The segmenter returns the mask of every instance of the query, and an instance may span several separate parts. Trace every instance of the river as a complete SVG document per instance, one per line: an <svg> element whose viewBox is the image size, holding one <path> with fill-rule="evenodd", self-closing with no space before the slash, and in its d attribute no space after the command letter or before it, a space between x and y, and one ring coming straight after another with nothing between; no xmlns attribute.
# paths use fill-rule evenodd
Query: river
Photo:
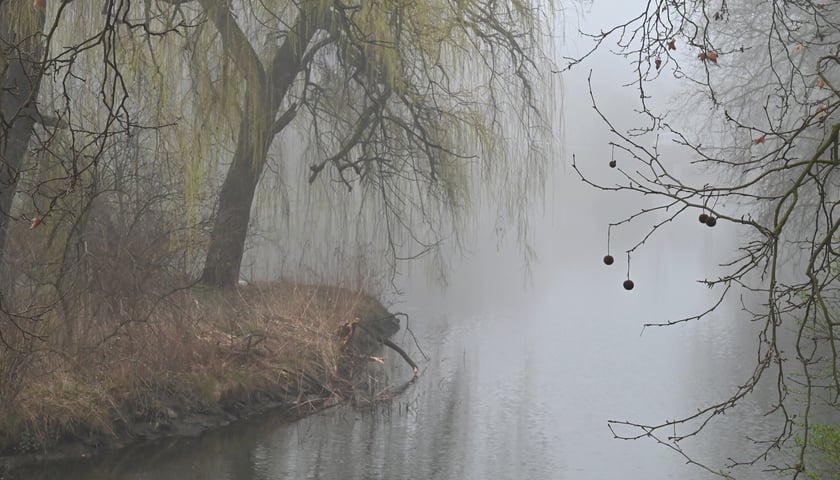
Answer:
<svg viewBox="0 0 840 480"><path fill-rule="evenodd" d="M337 408L288 424L281 415L270 414L195 438L170 439L159 444L120 451L90 460L51 465L27 474L33 479L196 479L221 480L294 479L501 479L656 478L707 479L712 474L686 463L680 456L649 440L623 441L612 438L607 419L657 422L689 413L707 401L722 400L747 374L754 358L753 335L738 308L726 306L703 323L641 332L643 321L660 319L679 303L700 304L712 298L703 287L685 287L689 272L663 269L654 289L641 284L638 292L624 292L619 285L594 287L596 280L613 275L595 259L588 275L570 268L548 280L535 273L535 287L512 289L522 279L475 272L487 268L487 255L464 262L446 292L415 285L415 292L391 308L409 313L411 328L429 359L424 361L412 338L403 331L395 337L421 363L420 379L403 394L372 409ZM685 444L691 454L718 467L730 456L749 453L748 436L759 436L773 427L760 416L763 402L772 399L772 390L758 390L749 400L711 426L709 432ZM411 376L399 357L387 354L383 372L396 384ZM482 301L469 302L477 292L483 292ZM737 478L764 478L755 472ZM504 263L504 255L488 256Z"/></svg>

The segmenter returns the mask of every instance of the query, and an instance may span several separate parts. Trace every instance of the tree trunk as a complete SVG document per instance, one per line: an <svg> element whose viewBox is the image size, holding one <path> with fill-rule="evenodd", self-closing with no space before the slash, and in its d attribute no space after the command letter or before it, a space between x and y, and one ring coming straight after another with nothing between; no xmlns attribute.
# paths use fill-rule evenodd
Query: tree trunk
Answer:
<svg viewBox="0 0 840 480"><path fill-rule="evenodd" d="M251 207L260 175L266 162L267 148L271 138L270 132L253 132L252 121L242 120L240 127L235 155L224 181L220 194L217 211L202 275L200 280L202 284L218 287L230 286L237 282L247 234ZM260 142L264 145L253 145Z"/></svg>
<svg viewBox="0 0 840 480"><path fill-rule="evenodd" d="M10 220L10 210L26 154L28 144L32 134L36 116L35 103L42 75L40 54L42 50L40 36L36 34L44 27L44 14L38 11L31 32L15 32L11 23L14 17L9 10L11 5L0 5L0 67L4 66L5 70L0 69L0 74L4 74L0 79L0 265L3 261L5 252L5 243Z"/></svg>
<svg viewBox="0 0 840 480"><path fill-rule="evenodd" d="M277 49L267 73L262 65L255 67L256 59L246 67L259 70L251 73L248 91L245 96L245 113L241 121L234 158L223 183L200 283L216 287L232 286L237 282L247 234L251 210L257 184L267 162L268 150L275 135L290 121L294 113L277 118L285 97L301 69L303 56L317 29L317 20L301 11L292 30L296 35L293 41L287 40ZM205 0L204 7L211 15L223 38L224 46L234 55L243 51L242 38L238 33L228 12Z"/></svg>

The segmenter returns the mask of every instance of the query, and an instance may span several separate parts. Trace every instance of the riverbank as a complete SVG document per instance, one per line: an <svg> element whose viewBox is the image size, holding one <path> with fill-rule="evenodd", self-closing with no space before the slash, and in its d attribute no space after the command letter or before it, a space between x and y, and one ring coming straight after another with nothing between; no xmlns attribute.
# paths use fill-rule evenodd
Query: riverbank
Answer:
<svg viewBox="0 0 840 480"><path fill-rule="evenodd" d="M43 460L94 455L101 451L168 436L190 435L271 409L280 409L293 418L351 399L359 372L367 368L378 342L372 336L387 337L399 330L399 323L377 299L356 290L284 282L253 284L224 291L193 288L174 293L145 319L126 323L71 358L47 350L32 356L27 380L12 405L0 412L0 474L24 464Z"/></svg>

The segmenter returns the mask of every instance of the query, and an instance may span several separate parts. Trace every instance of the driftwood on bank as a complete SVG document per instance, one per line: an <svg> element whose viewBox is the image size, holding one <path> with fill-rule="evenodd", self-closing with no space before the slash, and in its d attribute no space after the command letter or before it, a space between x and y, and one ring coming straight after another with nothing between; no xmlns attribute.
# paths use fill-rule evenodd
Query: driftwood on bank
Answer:
<svg viewBox="0 0 840 480"><path fill-rule="evenodd" d="M419 370L418 366L411 358L406 351L387 338L383 337L361 323L358 319L350 322L342 327L339 333L343 338L343 343L347 343L351 336L355 334L356 328L360 328L379 343L390 348L398 353L409 365L412 369L413 374L412 381L416 380Z"/></svg>

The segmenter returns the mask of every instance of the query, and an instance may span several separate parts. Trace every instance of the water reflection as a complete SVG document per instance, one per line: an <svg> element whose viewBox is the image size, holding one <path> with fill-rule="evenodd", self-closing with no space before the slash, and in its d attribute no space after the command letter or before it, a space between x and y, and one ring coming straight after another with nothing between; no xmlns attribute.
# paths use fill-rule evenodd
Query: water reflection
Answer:
<svg viewBox="0 0 840 480"><path fill-rule="evenodd" d="M642 329L642 325L702 312L717 300L717 294L696 283L726 250L721 235L698 241L689 226L668 237L665 248L635 258L637 287L631 294L619 288L624 272L599 265L600 254L586 239L597 238L601 229L582 217L568 217L537 238L558 239L567 228L578 234L565 240L566 248L540 248L542 268L534 272L532 288L522 289L523 276L515 274L520 256L480 251L455 267L446 293L411 284L402 288L412 295L394 307L411 315L411 327L431 360L421 362L421 379L391 403L367 411L340 408L287 425L281 416L269 415L194 439L177 439L160 445L120 452L87 462L50 466L22 474L21 479L186 479L231 480L284 479L480 479L675 478L694 480L712 478L708 472L684 464L684 459L649 441L615 441L606 425L609 419L656 423L683 416L708 403L723 400L746 379L756 362L754 327L735 297L704 320L675 327ZM687 449L711 465L721 465L731 456L746 456L752 452L746 437L759 438L773 431L772 418L761 416L775 396L772 386L762 384L751 397L711 425L706 435L684 442ZM394 354L387 357L383 373L396 384L412 375ZM411 338L400 332L395 339L418 361L421 357ZM739 475L741 479L764 478L757 473Z"/></svg>
<svg viewBox="0 0 840 480"><path fill-rule="evenodd" d="M554 478L710 478L708 473L688 466L677 456L647 441L625 442L612 439L605 420L619 416L652 423L684 414L704 400L719 400L741 377L754 353L723 311L717 321L662 333L655 331L639 336L639 323L610 311L622 305L591 307L563 302L559 297L539 296L506 309L490 304L487 311L454 320L417 304L402 306L413 315L415 332L430 356L419 382L391 403L363 412L344 407L287 425L280 416L270 415L197 438L172 440L165 444L121 452L88 462L64 464L26 473L26 478L255 480L272 478L343 479L415 478L419 479ZM695 441L689 446L705 460L721 462L744 447L743 436L758 434L769 427L756 415L762 408L760 395L732 413L711 441ZM411 376L397 357L387 357L388 374L393 380ZM411 350L413 342L403 336L400 343Z"/></svg>

